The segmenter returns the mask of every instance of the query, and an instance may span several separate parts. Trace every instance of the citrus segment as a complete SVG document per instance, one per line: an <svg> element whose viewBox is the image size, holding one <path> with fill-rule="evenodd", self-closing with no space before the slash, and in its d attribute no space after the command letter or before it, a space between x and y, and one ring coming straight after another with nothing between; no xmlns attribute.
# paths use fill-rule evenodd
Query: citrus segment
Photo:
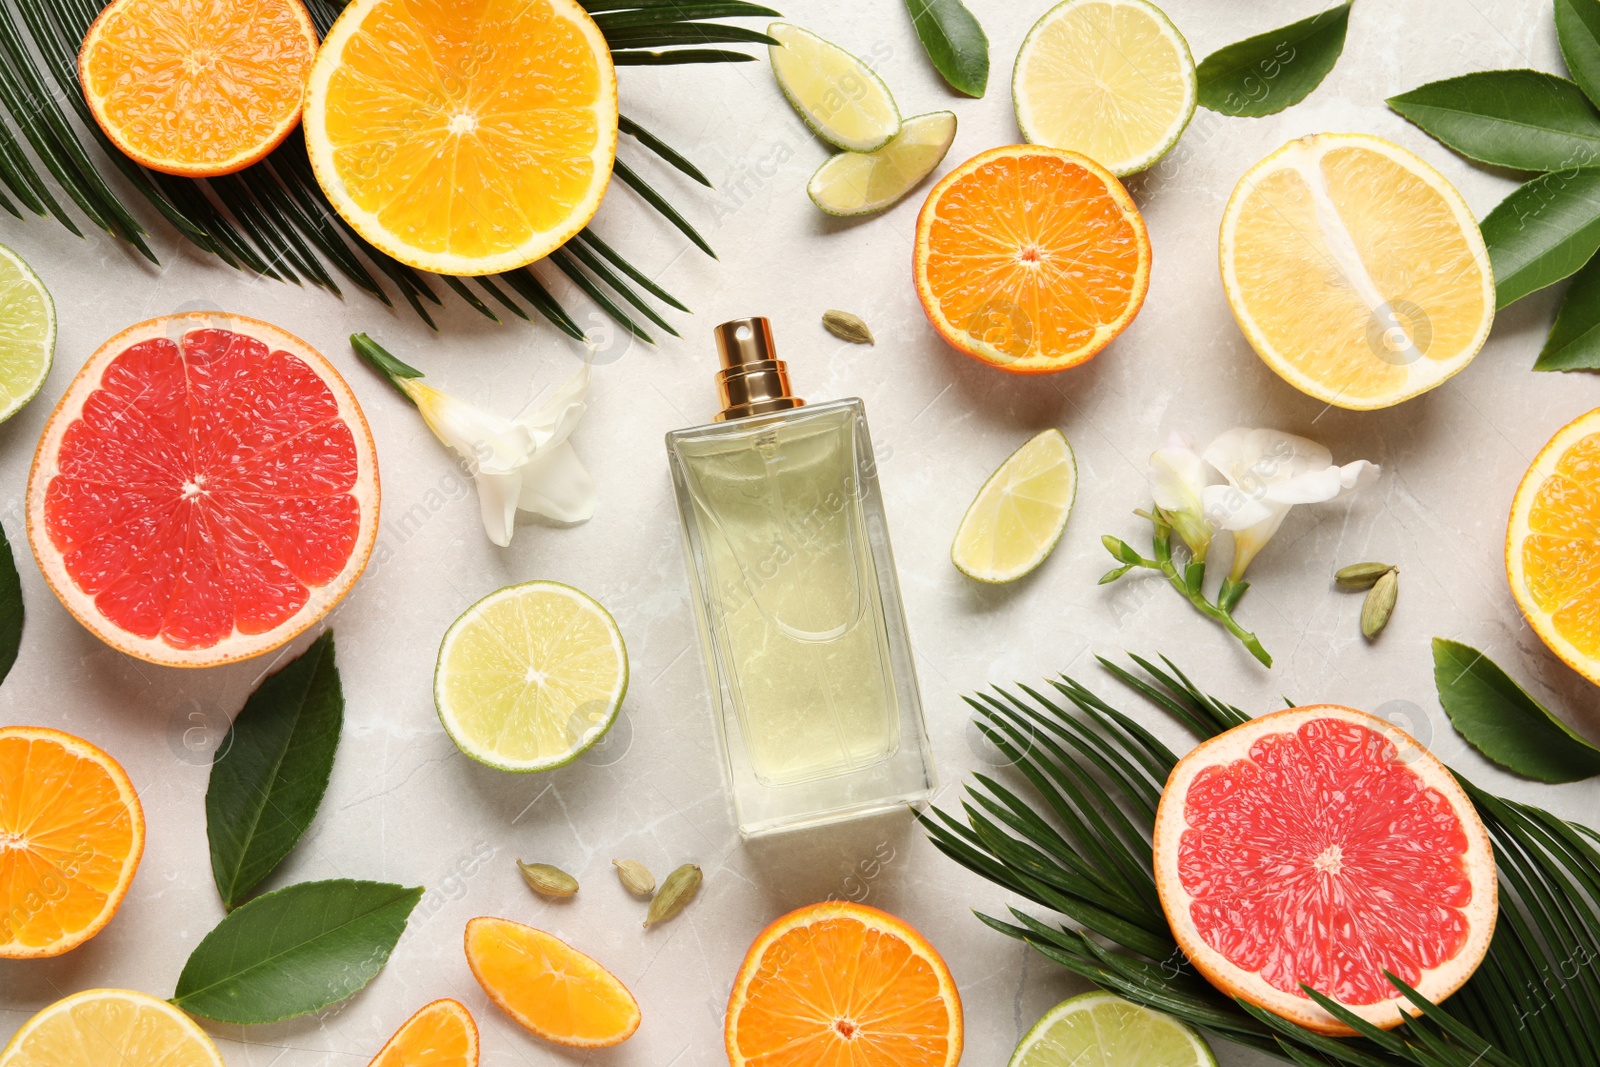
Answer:
<svg viewBox="0 0 1600 1067"><path fill-rule="evenodd" d="M479 1060L479 1037L476 1025L469 1011L455 999L441 999L426 1005L405 1022L370 1063L368 1067L477 1067Z"/></svg>
<svg viewBox="0 0 1600 1067"><path fill-rule="evenodd" d="M931 174L945 156L954 139L957 125L954 113L943 111L906 118L899 133L886 146L872 153L850 152L838 153L819 167L808 183L807 193L820 209L832 215L853 216L878 212L897 202Z"/></svg>
<svg viewBox="0 0 1600 1067"><path fill-rule="evenodd" d="M1150 167L1174 146L1192 117L1197 103L1198 87L1194 62L1184 38L1160 10L1144 0L1066 0L1043 16L1026 37L1017 58L1013 79L1013 97L1019 126L1028 142L1081 152L1121 177Z"/></svg>
<svg viewBox="0 0 1600 1067"><path fill-rule="evenodd" d="M954 1067L961 1059L963 1040L962 1005L954 980L939 953L910 925L877 909L847 902L826 902L797 910L771 924L755 939L735 980L725 1023L726 1049L731 1067L812 1067L819 1064L849 1064L853 1067Z"/></svg>
<svg viewBox="0 0 1600 1067"><path fill-rule="evenodd" d="M773 22L766 33L778 43L769 47L772 69L780 87L789 102L817 135L843 150L869 152L885 147L902 129L899 110L886 84L866 63L845 50L800 27L782 22Z"/></svg>
<svg viewBox="0 0 1600 1067"><path fill-rule="evenodd" d="M576 234L592 218L610 181L618 127L616 79L608 47L596 24L575 0L534 0L514 5L487 0L352 0L337 19L313 65L306 102L305 137L316 177L336 209L367 240L392 257L422 270L455 275L482 275L512 270L542 258Z"/></svg>
<svg viewBox="0 0 1600 1067"><path fill-rule="evenodd" d="M172 1005L142 993L124 990L98 989L78 993L50 1005L23 1024L0 1054L0 1067L107 1067L111 1065L138 1065L142 1067L225 1067L213 1042L193 1020Z"/></svg>
<svg viewBox="0 0 1600 1067"><path fill-rule="evenodd" d="M1462 198L1443 176L1411 152L1378 138L1357 134L1324 134L1292 141L1257 164L1239 182L1224 212L1220 252L1224 288L1235 316L1251 344L1266 364L1302 392L1337 406L1358 409L1385 408L1438 385L1468 364L1486 339L1495 311L1494 281L1478 226Z"/></svg>
<svg viewBox="0 0 1600 1067"><path fill-rule="evenodd" d="M375 538L378 507L376 455L366 422L342 377L306 343L263 322L224 314L194 314L144 322L111 339L88 360L51 416L37 450L28 486L28 536L43 573L58 597L89 630L123 652L170 666L203 666L245 658L280 646L317 621L345 595L363 570Z"/></svg>
<svg viewBox="0 0 1600 1067"><path fill-rule="evenodd" d="M33 399L48 376L52 364L56 335L56 321L53 301L39 278L23 260L8 248L0 246L0 421L5 421Z"/></svg>
<svg viewBox="0 0 1600 1067"><path fill-rule="evenodd" d="M1007 1067L1215 1067L1215 1060L1207 1044L1196 1032L1171 1017L1104 992L1092 992L1070 998L1047 1012L1018 1045Z"/></svg>
<svg viewBox="0 0 1600 1067"><path fill-rule="evenodd" d="M151 169L190 178L231 174L259 160L284 140L299 122L308 74L318 45L315 27L300 0L117 0L104 9L86 34L79 53L79 78L92 114L109 139L130 158Z"/></svg>
<svg viewBox="0 0 1600 1067"><path fill-rule="evenodd" d="M1195 967L1223 991L1323 1034L1353 1033L1304 994L1302 986L1313 988L1380 1028L1391 1028L1417 1010L1385 976L1390 972L1437 1004L1465 983L1487 953L1497 914L1496 867L1488 834L1469 800L1446 768L1402 732L1381 719L1347 708L1324 704L1265 715L1205 742L1180 761L1167 782L1158 811L1154 847L1159 896L1178 943Z"/></svg>
<svg viewBox="0 0 1600 1067"><path fill-rule="evenodd" d="M526 1029L545 1040L571 1047L591 1048L618 1045L633 1035L642 1020L638 1004L626 987L599 963L548 933L503 919L482 917L468 921L464 947L473 973L492 1001Z"/></svg>
<svg viewBox="0 0 1600 1067"><path fill-rule="evenodd" d="M1009 457L986 481L958 527L951 558L959 570L977 580L994 583L1016 580L1037 568L1057 545L1071 511L1077 487L1076 465L1069 443L1059 431L1051 428L1035 436Z"/></svg>
<svg viewBox="0 0 1600 1067"><path fill-rule="evenodd" d="M1145 223L1131 197L1113 175L1086 156L1048 147L1012 146L986 151L946 175L931 191L919 217L915 248L915 278L920 299L935 328L953 347L986 363L1014 373L1050 373L1090 359L1124 330L1141 308L1150 282L1151 248Z"/></svg>
<svg viewBox="0 0 1600 1067"><path fill-rule="evenodd" d="M144 849L145 821L137 794L120 765L103 751L81 739L50 729L17 726L0 728L0 958L35 958L59 956L98 934L117 912L132 882Z"/></svg>

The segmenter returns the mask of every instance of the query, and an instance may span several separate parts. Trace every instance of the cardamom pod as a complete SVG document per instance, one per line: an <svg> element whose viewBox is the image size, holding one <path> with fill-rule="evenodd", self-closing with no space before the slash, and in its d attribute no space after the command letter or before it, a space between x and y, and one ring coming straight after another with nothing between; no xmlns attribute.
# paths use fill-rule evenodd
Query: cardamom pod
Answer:
<svg viewBox="0 0 1600 1067"><path fill-rule="evenodd" d="M1375 639L1388 624L1396 606L1398 586L1398 571L1391 568L1380 577L1368 592L1361 611L1361 631L1367 639Z"/></svg>
<svg viewBox="0 0 1600 1067"><path fill-rule="evenodd" d="M613 863L617 870L620 881L627 890L636 895L647 896L655 891L657 884L653 875L643 863L632 860L614 860Z"/></svg>
<svg viewBox="0 0 1600 1067"><path fill-rule="evenodd" d="M579 883L575 878L555 866L541 863L528 863L518 860L518 865L525 881L532 890L543 896L561 898L571 897L579 891Z"/></svg>
<svg viewBox="0 0 1600 1067"><path fill-rule="evenodd" d="M827 310L822 317L822 325L833 335L848 342L858 344L875 345L875 338L866 323L859 316L839 310Z"/></svg>
<svg viewBox="0 0 1600 1067"><path fill-rule="evenodd" d="M683 864L669 875L651 901L644 924L646 928L668 921L678 915L697 893L703 880L701 869L693 864Z"/></svg>
<svg viewBox="0 0 1600 1067"><path fill-rule="evenodd" d="M1392 565L1375 562L1366 562L1349 565L1338 570L1335 575L1336 583L1341 587L1353 589L1366 589L1374 585L1387 573L1395 569Z"/></svg>

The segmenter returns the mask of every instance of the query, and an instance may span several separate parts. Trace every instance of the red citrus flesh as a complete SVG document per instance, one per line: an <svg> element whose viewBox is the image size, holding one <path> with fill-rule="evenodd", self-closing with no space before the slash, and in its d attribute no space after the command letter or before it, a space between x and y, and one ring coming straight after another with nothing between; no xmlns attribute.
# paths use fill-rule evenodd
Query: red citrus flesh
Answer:
<svg viewBox="0 0 1600 1067"><path fill-rule="evenodd" d="M1265 716L1202 744L1176 767L1163 794L1157 820L1155 859L1160 898L1181 946L1197 968L1222 990L1330 1035L1352 1032L1306 996L1308 986L1383 1028L1396 1026L1411 1007L1384 975L1389 972L1438 1003L1466 981L1486 953L1498 908L1493 851L1478 814L1445 768L1401 731L1365 713L1335 706L1316 706Z"/></svg>
<svg viewBox="0 0 1600 1067"><path fill-rule="evenodd" d="M283 644L325 614L360 576L375 537L378 502L376 459L369 431L348 387L329 364L305 343L262 322L235 316L202 314L145 322L108 341L86 364L52 416L39 446L29 484L29 535L44 574L67 608L108 644L150 661L179 666L201 666L254 656Z"/></svg>

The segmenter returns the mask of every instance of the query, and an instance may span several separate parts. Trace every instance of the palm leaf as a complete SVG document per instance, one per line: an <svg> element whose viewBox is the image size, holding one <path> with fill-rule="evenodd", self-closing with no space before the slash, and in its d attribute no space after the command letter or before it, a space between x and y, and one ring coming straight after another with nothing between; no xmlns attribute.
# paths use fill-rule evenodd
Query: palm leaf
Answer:
<svg viewBox="0 0 1600 1067"><path fill-rule="evenodd" d="M1049 960L1103 988L1225 1038L1305 1067L1563 1067L1600 1061L1600 834L1535 808L1498 798L1461 779L1492 837L1500 875L1500 916L1490 951L1474 977L1444 1005L1432 1003L1396 978L1390 979L1421 1014L1392 1031L1381 1031L1311 990L1308 994L1359 1034L1351 1038L1328 1038L1220 993L1196 973L1178 950L1154 893L1149 863L1155 800L1178 758L1131 717L1070 677L1050 683L1064 704L1027 685L968 698L978 730L1012 763L1013 784L975 774L961 818L936 809L920 818L933 844L957 863L1063 918L1051 923L1013 907L1010 920L978 915L987 926L1030 945ZM1243 711L1205 694L1168 659L1158 664L1134 656L1135 669L1099 660L1111 677L1204 740L1248 720Z"/></svg>
<svg viewBox="0 0 1600 1067"><path fill-rule="evenodd" d="M490 278L467 280L423 273L384 255L360 237L334 210L314 178L298 131L261 163L224 179L192 180L146 171L121 154L95 125L78 85L75 62L80 43L102 0L0 0L0 211L49 217L81 237L74 212L155 262L145 228L117 191L131 189L188 242L237 269L296 284L309 284L342 296L346 284L392 307L396 292L427 324L436 325L429 309L442 304L435 282L480 313L499 322L497 308L525 320L536 314L578 341L586 337L573 314L550 292L549 271L566 278L625 330L650 342L641 320L676 336L663 310L688 311L684 304L590 230L542 263ZM770 38L755 30L708 20L776 16L777 11L745 0L580 0L595 18L619 65L752 61L753 55L707 44L770 44ZM710 243L634 163L617 159L616 177L700 249L714 256ZM659 137L624 116L619 129L648 154L705 187L712 184L695 165ZM326 35L345 0L305 0L318 32Z"/></svg>

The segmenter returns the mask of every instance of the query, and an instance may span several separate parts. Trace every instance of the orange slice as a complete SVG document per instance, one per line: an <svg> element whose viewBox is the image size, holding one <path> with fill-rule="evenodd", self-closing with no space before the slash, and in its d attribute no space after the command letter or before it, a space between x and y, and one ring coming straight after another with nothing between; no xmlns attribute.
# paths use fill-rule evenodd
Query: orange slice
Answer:
<svg viewBox="0 0 1600 1067"><path fill-rule="evenodd" d="M1590 681L1600 685L1600 408L1581 416L1560 430L1539 453L1520 484L1511 507L1506 550L1506 564L1511 591L1531 627L1554 653Z"/></svg>
<svg viewBox="0 0 1600 1067"><path fill-rule="evenodd" d="M827 902L799 909L771 924L757 937L735 979L725 1025L726 1049L731 1067L956 1067L963 1050L963 1015L960 997L946 964L935 949L910 925L877 909L848 902Z"/></svg>
<svg viewBox="0 0 1600 1067"><path fill-rule="evenodd" d="M1014 146L988 150L947 174L930 193L919 216L915 245L915 279L920 300L935 328L953 348L1011 373L1034 374L1059 371L1087 361L1117 337L1139 312L1150 284L1151 248L1145 223L1130 195L1108 170L1079 153L1041 146Z"/></svg>
<svg viewBox="0 0 1600 1067"><path fill-rule="evenodd" d="M107 753L80 739L51 729L16 726L0 728L0 958L38 958L62 955L98 934L117 912L133 880L143 852L146 825L138 796L123 769Z"/></svg>
<svg viewBox="0 0 1600 1067"><path fill-rule="evenodd" d="M307 80L317 45L316 30L301 0L117 0L104 9L88 31L79 53L79 79L94 118L110 140L135 162L160 172L189 177L212 177L236 172L263 158L286 138L300 120Z"/></svg>
<svg viewBox="0 0 1600 1067"><path fill-rule="evenodd" d="M331 29L313 67L306 104L305 133L314 173L336 209L368 241L394 258L425 271L456 275L483 275L515 269L545 256L577 233L593 215L607 188L613 165L618 125L616 78L608 47L598 27L576 0L455 0L445 3L404 0L352 0Z"/></svg>
<svg viewBox="0 0 1600 1067"><path fill-rule="evenodd" d="M479 1034L470 1012L458 1001L446 998L435 1001L423 1007L401 1026L370 1063L368 1067L477 1067L479 1060Z"/></svg>
<svg viewBox="0 0 1600 1067"><path fill-rule="evenodd" d="M598 962L550 934L507 920L480 916L467 923L464 946L471 971L492 1001L523 1027L543 1039L569 1047L594 1048L618 1045L636 1033L642 1019L638 1003L627 988Z"/></svg>
<svg viewBox="0 0 1600 1067"><path fill-rule="evenodd" d="M0 1067L218 1067L225 1065L213 1042L199 1026L179 1009L144 993L112 989L94 989L75 994L46 1007L23 1024L0 1054Z"/></svg>

